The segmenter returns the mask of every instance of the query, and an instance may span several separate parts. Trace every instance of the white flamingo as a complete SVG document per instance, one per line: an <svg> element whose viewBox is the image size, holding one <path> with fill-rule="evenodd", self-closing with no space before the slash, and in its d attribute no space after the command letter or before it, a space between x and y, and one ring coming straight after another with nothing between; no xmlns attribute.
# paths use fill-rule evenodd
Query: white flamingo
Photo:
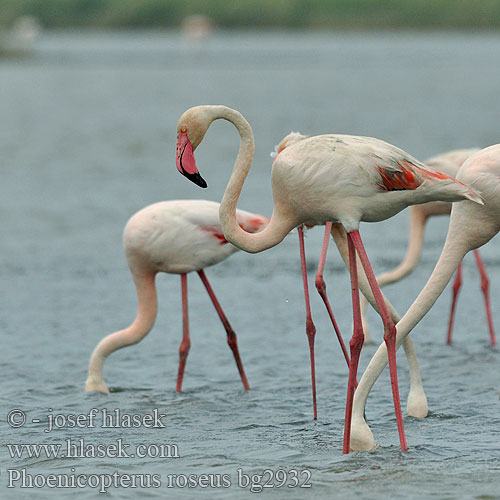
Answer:
<svg viewBox="0 0 500 500"><path fill-rule="evenodd" d="M480 193L484 201L484 205L468 202L453 204L448 233L442 253L429 279L417 298L397 325L397 346L401 343L429 310L443 291L466 254L471 250L478 248L486 243L497 234L500 228L500 143L484 149L470 156L457 173L457 178L470 186ZM369 450L375 447L373 435L364 419L364 409L371 388L387 363L387 351L383 343L372 358L361 379L354 398L351 449L356 450Z"/></svg>
<svg viewBox="0 0 500 500"><path fill-rule="evenodd" d="M180 358L176 390L181 391L185 365L190 346L188 312L187 273L196 271L201 279L211 299L227 333L227 341L232 351L245 389L250 389L240 358L236 336L223 311L205 275L204 268L218 263L236 252L238 248L228 242L223 235L219 219L219 203L201 200L173 200L156 203L146 207L139 211L130 218L124 229L123 239L126 257L135 283L138 297L138 311L134 322L127 328L108 335L99 342L91 355L86 384L86 391L110 392L102 374L105 359L113 352L121 348L137 343L144 338L153 327L157 314L157 298L155 279L157 273L162 272L181 275L183 327L183 339L179 350ZM270 221L266 217L241 210L236 213L237 223L250 233L261 230Z"/></svg>
<svg viewBox="0 0 500 500"><path fill-rule="evenodd" d="M451 211L451 202L434 201L418 205L414 205L409 208L410 221L408 246L407 253L403 261L395 268L376 277L380 287L399 281L410 274L416 267L420 259L423 249L425 226L429 217L443 215L449 215ZM455 150L434 156L425 161L425 164L445 173L451 176L455 176L461 166L468 157L480 149L477 148ZM482 260L479 251L475 248L474 253L481 279L481 289L484 296L487 320L489 329L491 346L496 344L489 295L489 280ZM453 287L453 292L447 336L447 344L451 344L451 340L457 299L462 283L462 263L458 267ZM365 341L369 340L367 324L365 317L367 302L364 295L361 299L361 307L365 336Z"/></svg>
<svg viewBox="0 0 500 500"><path fill-rule="evenodd" d="M347 232L353 293L354 331L350 344L351 354L344 441L344 452L348 452L352 405L359 354L364 338L360 315L356 256L357 252L367 276L384 323L384 337L388 346L392 390L402 450L407 448L399 399L395 351L395 327L378 286L362 243L358 228L361 221L375 222L389 218L408 206L433 200L454 201L469 199L481 202L480 197L467 186L444 174L427 167L402 150L385 142L372 138L343 135L320 135L298 141L282 151L273 164L272 179L274 210L268 226L261 233L251 234L239 227L235 216L237 202L254 155L254 139L250 125L240 113L224 106L198 106L188 110L178 119L176 160L178 171L203 188L207 186L196 166L194 151L202 140L210 124L217 119L226 119L236 127L241 137L239 152L220 206L220 216L224 234L228 240L243 250L254 253L270 248L281 242L292 229L302 224L321 225L334 221L341 223Z"/></svg>
<svg viewBox="0 0 500 500"><path fill-rule="evenodd" d="M428 413L428 407L427 400L423 386L415 350L412 342L409 337L403 344L410 371L410 389L407 401L407 414L419 418L425 418ZM299 226L298 231L302 273L306 308L306 331L310 349L314 419L317 419L316 390L314 352L314 341L316 330L312 317L309 295L303 226ZM326 285L323 275L330 234L336 239L336 231L331 222L326 222L325 233L319 264L315 280L315 286L325 305L348 366L350 365L350 359L326 293ZM293 132L288 135L275 147L275 151L270 154L275 159L284 149L294 143L308 137L297 132ZM364 294L362 298L368 297L372 306L378 311L375 300L368 283L360 282L360 288ZM389 312L394 323L399 321L400 317L388 299L384 297ZM342 240L335 242L341 245ZM349 269L349 263L347 259L346 264ZM310 223L304 226L311 227Z"/></svg>

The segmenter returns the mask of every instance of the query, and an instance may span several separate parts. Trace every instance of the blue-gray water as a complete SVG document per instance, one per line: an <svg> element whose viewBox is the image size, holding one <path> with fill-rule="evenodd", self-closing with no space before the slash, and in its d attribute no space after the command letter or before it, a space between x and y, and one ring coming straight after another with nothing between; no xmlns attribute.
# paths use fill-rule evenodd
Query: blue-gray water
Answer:
<svg viewBox="0 0 500 500"><path fill-rule="evenodd" d="M368 402L367 417L380 448L372 453L341 454L347 370L321 302L312 288L323 232L319 227L306 233L312 302L317 329L318 422L312 420L309 365L297 237L292 234L278 247L258 255L240 253L206 272L239 337L240 350L252 390L243 391L222 327L196 275L189 277L192 344L182 394L175 393L178 348L181 337L180 288L178 276L158 276L160 311L155 327L142 343L111 355L105 366L105 378L113 391L109 396L83 392L90 351L104 335L128 325L136 313L136 295L121 248L121 231L130 214L150 203L175 198L221 199L238 146L238 135L228 122L214 122L197 152L197 163L210 186L204 191L177 174L174 161L177 117L187 108L199 104L225 104L240 110L253 126L258 149L239 206L270 216L272 209L269 151L292 129L307 134L334 132L374 136L394 143L421 159L454 148L490 145L499 141L500 34L487 34L310 34L218 33L196 48L174 33L77 34L44 34L31 58L0 61L0 231L1 439L1 498L29 498L34 492L15 480L23 469L40 485L51 475L102 478L117 471L125 485L107 490L110 498L237 498L249 496L249 489L238 486L238 469L249 475L281 470L311 471L311 489L280 487L276 476L262 494L278 498L384 498L500 499L499 350L489 347L479 279L471 255L466 260L453 347L443 345L451 292L447 290L413 333L431 411L427 419L404 418L410 451L400 453L387 373L378 381ZM11 458L7 444L63 444L82 440L91 445L124 442L132 451L139 445L177 444L179 458ZM407 214L402 213L391 221L363 225L361 230L376 273L394 266L405 253ZM412 277L386 290L400 313L408 307L426 281L439 254L447 227L446 217L429 221L423 260ZM349 281L339 256L332 245L325 276L337 318L347 340L351 323ZM119 408L123 414L164 414L164 428L101 428L100 411ZM500 330L500 262L495 239L482 252L490 276L494 321ZM44 433L48 415L88 415L93 407L99 410L93 428L63 428ZM97 498L98 488L57 489L46 486L36 490L37 498L66 498L76 490L80 498ZM161 488L132 489L124 474L159 477ZM13 409L24 410L28 422L18 429L7 426L6 414ZM403 353L398 354L402 400L406 398L408 379ZM197 488L183 487L187 475L208 475ZM369 321L374 340L381 341L380 323L372 312ZM227 488L201 487L225 474ZM364 368L376 347L364 349L360 369ZM16 487L8 490L9 474ZM294 485L291 471L286 485Z"/></svg>

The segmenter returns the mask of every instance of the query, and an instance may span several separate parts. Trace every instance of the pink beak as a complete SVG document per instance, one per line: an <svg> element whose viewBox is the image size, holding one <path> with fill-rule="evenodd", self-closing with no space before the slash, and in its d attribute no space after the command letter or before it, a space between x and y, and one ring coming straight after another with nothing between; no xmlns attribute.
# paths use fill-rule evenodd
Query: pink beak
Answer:
<svg viewBox="0 0 500 500"><path fill-rule="evenodd" d="M188 137L187 132L180 132L177 138L176 161L177 168L180 173L199 186L203 188L207 188L207 183L201 176L198 170L194 156L193 147Z"/></svg>

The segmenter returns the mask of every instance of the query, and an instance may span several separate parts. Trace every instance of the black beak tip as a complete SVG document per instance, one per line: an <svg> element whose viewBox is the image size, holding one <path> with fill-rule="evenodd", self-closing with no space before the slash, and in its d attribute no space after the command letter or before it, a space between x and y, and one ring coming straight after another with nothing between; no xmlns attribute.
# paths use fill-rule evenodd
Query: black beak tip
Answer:
<svg viewBox="0 0 500 500"><path fill-rule="evenodd" d="M202 188L207 188L207 183L198 172L191 177L191 180L196 184Z"/></svg>
<svg viewBox="0 0 500 500"><path fill-rule="evenodd" d="M189 179L191 181L197 185L202 188L207 188L207 184L206 182L198 172L194 174L190 174L183 171L183 175Z"/></svg>

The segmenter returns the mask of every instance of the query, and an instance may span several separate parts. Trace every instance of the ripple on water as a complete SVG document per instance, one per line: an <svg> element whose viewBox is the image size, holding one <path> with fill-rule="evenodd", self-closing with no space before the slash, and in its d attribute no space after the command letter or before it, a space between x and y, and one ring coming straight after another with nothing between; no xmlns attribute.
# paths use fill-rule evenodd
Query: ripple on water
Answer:
<svg viewBox="0 0 500 500"><path fill-rule="evenodd" d="M106 362L105 373L112 394L83 393L89 354L104 334L131 323L138 301L122 250L122 229L130 214L157 200L205 196L179 177L175 167L164 168L167 149L175 146L175 120L193 101L231 103L246 113L256 136L256 158L242 194L241 207L272 214L268 151L292 128L310 134L338 129L388 139L422 158L446 149L497 141L500 66L491 64L500 54L500 37L495 33L216 33L200 52L190 53L176 32L155 33L46 33L33 58L19 62L0 61L2 89L0 93L2 170L0 262L1 414L17 407L43 422L13 429L0 417L0 454L6 467L25 467L37 472L126 473L189 474L229 473L235 482L238 467L259 475L266 469L310 469L312 490L273 489L273 498L438 499L499 498L500 480L498 453L498 368L500 348L489 348L481 294L477 292L476 268L472 257L464 258L464 279L452 348L444 345L449 296L448 290L413 333L431 413L426 420L404 417L410 451L400 452L387 370L375 385L367 406L367 417L379 447L372 452L341 455L347 370L320 298L312 287L310 297L317 330L316 343L319 420L312 419L309 353L306 340L304 302L296 235L290 235L278 247L255 256L242 252L206 272L238 336L238 343L252 391L244 393L218 318L199 280L189 278L191 343L183 394L174 392L182 327L178 280L166 275L158 278L159 314L153 330L137 345L114 353ZM5 443L56 443L83 438L93 443L178 444L181 458L87 458L68 460L10 459ZM67 428L44 434L43 423L50 407L54 414L87 414L92 407L143 415L157 408L166 415L164 429ZM363 238L376 272L383 272L399 262L405 251L407 216L405 212L388 222L362 225ZM425 252L413 277L386 288L398 312L407 309L431 272L448 226L447 218L436 218L428 223ZM214 165L210 197L216 199L226 183L238 143L226 123L214 124L202 147L205 165ZM350 335L352 316L349 276L336 252L330 251L325 272L329 295L346 342ZM117 498L243 498L249 490L235 487L208 492L204 489L112 489L106 496ZM500 261L495 241L482 248L493 300L500 295ZM320 227L307 232L308 270L313 278L323 237ZM382 337L380 322L371 311L368 318L376 344L363 347L360 370L364 369ZM36 489L36 499L68 498L68 490ZM405 360L399 355L401 398L409 386ZM464 121L464 96L475 96ZM77 492L82 499L99 496L94 489Z"/></svg>

